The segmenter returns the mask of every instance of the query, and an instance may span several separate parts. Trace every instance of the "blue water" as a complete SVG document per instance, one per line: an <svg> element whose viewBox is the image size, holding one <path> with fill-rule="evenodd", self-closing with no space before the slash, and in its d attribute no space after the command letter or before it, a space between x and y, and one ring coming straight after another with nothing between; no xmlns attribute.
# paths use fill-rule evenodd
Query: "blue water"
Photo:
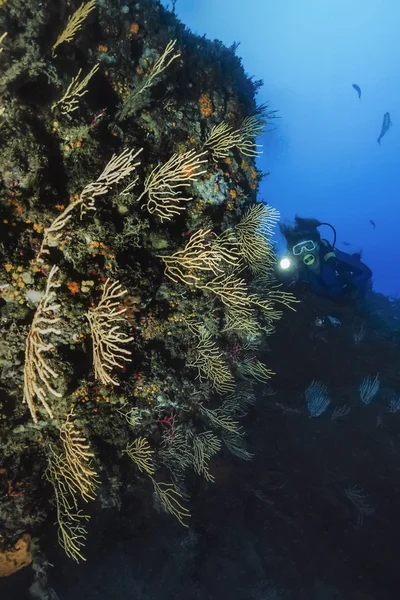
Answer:
<svg viewBox="0 0 400 600"><path fill-rule="evenodd" d="M238 0L177 0L176 11L179 18L196 33L221 40L229 47L235 41L242 43L237 51L248 74L265 81L258 95L258 103L269 102L271 109L278 109L280 117L259 141L265 146L258 167L271 175L261 183L259 197L279 209L284 220L292 220L295 214L315 217L333 223L338 233L338 248L349 252L362 250L364 261L374 272L374 289L385 294L396 296L400 294L400 262L397 252L400 229L400 171L398 159L400 152L400 43L398 33L400 4L394 0L336 0L332 3L325 0L252 0L248 3ZM390 113L392 126L381 141L381 146L377 143L385 111ZM352 86L357 83L362 91L361 102ZM283 240L279 239L279 249L284 250ZM370 219L376 223L376 229L370 223Z"/></svg>

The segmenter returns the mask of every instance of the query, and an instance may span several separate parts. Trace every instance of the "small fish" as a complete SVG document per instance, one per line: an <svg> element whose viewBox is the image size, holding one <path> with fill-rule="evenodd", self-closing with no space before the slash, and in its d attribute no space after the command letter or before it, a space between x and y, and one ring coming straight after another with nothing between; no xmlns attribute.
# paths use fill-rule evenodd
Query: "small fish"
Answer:
<svg viewBox="0 0 400 600"><path fill-rule="evenodd" d="M352 87L357 91L359 99L361 100L361 91L360 87L356 84L352 84Z"/></svg>
<svg viewBox="0 0 400 600"><path fill-rule="evenodd" d="M98 121L98 120L102 118L106 112L106 108L101 110L94 116L94 117L89 126L89 128L92 128Z"/></svg>
<svg viewBox="0 0 400 600"><path fill-rule="evenodd" d="M345 246L351 246L351 244L349 242L345 241L344 241L341 243Z"/></svg>
<svg viewBox="0 0 400 600"><path fill-rule="evenodd" d="M384 114L381 131L378 140L377 138L377 142L381 145L380 139L381 141L381 139L386 133L390 127L392 123L391 123L389 111Z"/></svg>
<svg viewBox="0 0 400 600"><path fill-rule="evenodd" d="M376 223L372 220L370 218L369 222L375 230L376 227Z"/></svg>

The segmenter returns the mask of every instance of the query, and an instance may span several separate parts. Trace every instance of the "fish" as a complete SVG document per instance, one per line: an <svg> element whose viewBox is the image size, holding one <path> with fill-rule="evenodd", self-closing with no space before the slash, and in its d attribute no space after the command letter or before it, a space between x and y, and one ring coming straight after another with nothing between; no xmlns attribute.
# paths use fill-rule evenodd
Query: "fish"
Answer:
<svg viewBox="0 0 400 600"><path fill-rule="evenodd" d="M345 246L351 246L351 244L349 242L345 241L344 241L341 243Z"/></svg>
<svg viewBox="0 0 400 600"><path fill-rule="evenodd" d="M374 230L376 227L376 223L372 220L370 218L369 223L373 226Z"/></svg>
<svg viewBox="0 0 400 600"><path fill-rule="evenodd" d="M361 100L361 92L362 94L360 87L356 84L352 84L352 87L357 91L359 99Z"/></svg>
<svg viewBox="0 0 400 600"><path fill-rule="evenodd" d="M386 133L390 127L392 123L391 123L389 111L384 114L381 131L378 140L377 138L377 142L381 145L380 139L381 141L381 139Z"/></svg>

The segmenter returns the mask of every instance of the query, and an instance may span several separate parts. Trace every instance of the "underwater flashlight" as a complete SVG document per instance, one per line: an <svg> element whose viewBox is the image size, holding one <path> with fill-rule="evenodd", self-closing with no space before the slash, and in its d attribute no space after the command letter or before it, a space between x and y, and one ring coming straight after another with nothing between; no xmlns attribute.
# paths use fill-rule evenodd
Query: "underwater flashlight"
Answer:
<svg viewBox="0 0 400 600"><path fill-rule="evenodd" d="M289 258L287 257L285 257L280 260L279 265L282 270L286 270L291 266L291 262Z"/></svg>

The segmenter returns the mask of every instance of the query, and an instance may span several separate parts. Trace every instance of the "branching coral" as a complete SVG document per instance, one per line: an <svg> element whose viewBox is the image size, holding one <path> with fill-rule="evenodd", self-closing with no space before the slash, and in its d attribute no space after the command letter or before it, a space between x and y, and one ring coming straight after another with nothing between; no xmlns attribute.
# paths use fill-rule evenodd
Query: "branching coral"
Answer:
<svg viewBox="0 0 400 600"><path fill-rule="evenodd" d="M237 387L234 392L225 397L223 407L229 413L243 415L248 409L248 408L256 403L256 397L253 390L252 383L248 381L242 381Z"/></svg>
<svg viewBox="0 0 400 600"><path fill-rule="evenodd" d="M43 262L42 254L49 254L49 250L45 246L56 246L62 236L62 233L66 225L70 220L75 207L81 204L81 200L77 199L72 202L64 209L62 213L55 218L49 226L45 228L41 245L36 259L39 263Z"/></svg>
<svg viewBox="0 0 400 600"><path fill-rule="evenodd" d="M234 307L232 308L228 308L225 312L225 325L222 331L226 333L231 332L236 334L240 338L252 337L260 335L260 331L264 329L258 319L254 309L243 311Z"/></svg>
<svg viewBox="0 0 400 600"><path fill-rule="evenodd" d="M348 499L354 506L357 510L357 518L356 527L359 528L363 525L364 516L372 516L375 512L375 507L370 504L369 499L369 495L361 488L356 485L345 489L345 494Z"/></svg>
<svg viewBox="0 0 400 600"><path fill-rule="evenodd" d="M209 470L209 462L213 456L219 452L221 448L221 440L214 434L210 431L204 432L197 434L180 426L174 430L174 437L166 435L163 441L160 454L160 461L169 468L174 477L179 479L184 473L187 468L192 467L196 473L204 476L207 481L214 482L215 478L211 474Z"/></svg>
<svg viewBox="0 0 400 600"><path fill-rule="evenodd" d="M258 204L250 207L243 218L235 228L235 232L240 250L241 254L249 266L252 272L256 273L261 271L270 270L275 259L274 252L270 242L273 231L273 227L279 218L279 212L269 206L262 204Z"/></svg>
<svg viewBox="0 0 400 600"><path fill-rule="evenodd" d="M48 276L45 292L39 304L34 316L31 327L26 339L25 348L24 379L24 391L23 402L28 404L33 421L38 422L35 398L39 400L50 418L53 418L53 413L48 402L47 392L57 398L61 398L61 394L55 390L52 384L52 380L57 378L58 374L48 363L44 355L55 350L55 346L50 342L45 342L43 337L51 334L60 335L62 331L55 326L61 320L57 315L60 305L53 303L56 296L55 289L61 285L53 280L59 270L57 266L53 266Z"/></svg>
<svg viewBox="0 0 400 600"><path fill-rule="evenodd" d="M249 358L244 360L240 365L238 371L241 377L245 379L252 379L258 381L262 383L267 383L268 381L274 373L270 370L261 362L253 358Z"/></svg>
<svg viewBox="0 0 400 600"><path fill-rule="evenodd" d="M161 164L156 167L145 180L144 186L144 190L138 198L138 202L147 195L147 201L144 207L152 214L156 214L162 221L169 220L183 211L186 207L181 203L190 201L193 198L184 198L182 195L182 188L190 187L192 181L196 181L199 176L207 171L205 170L199 170L202 164L207 163L207 160L203 158L205 153L198 154L195 150L191 150L182 154L174 154L165 164Z"/></svg>
<svg viewBox="0 0 400 600"><path fill-rule="evenodd" d="M62 43L71 41L75 35L77 31L81 29L84 21L92 10L94 10L96 4L96 0L89 0L86 4L84 3L69 17L67 25L63 31L57 39L53 47L53 55L56 48Z"/></svg>
<svg viewBox="0 0 400 600"><path fill-rule="evenodd" d="M214 482L215 480L214 476L210 473L208 464L211 458L221 450L221 440L216 435L209 431L207 431L196 435L193 439L194 465L195 472L204 476L207 481Z"/></svg>
<svg viewBox="0 0 400 600"><path fill-rule="evenodd" d="M146 96L146 92L148 92L154 84L158 82L159 77L172 62L181 56L180 52L173 54L174 50L175 50L176 40L171 40L165 48L163 52L150 69L141 85L139 85L138 89L133 90L126 99L119 111L118 116L121 120L125 119L137 111L138 99L142 96Z"/></svg>
<svg viewBox="0 0 400 600"><path fill-rule="evenodd" d="M124 451L131 459L137 466L141 472L146 472L149 476L154 475L155 471L153 460L154 451L150 447L148 441L144 438L138 438L127 445Z"/></svg>
<svg viewBox="0 0 400 600"><path fill-rule="evenodd" d="M8 34L8 32L4 32L1 36L0 34L0 52L1 54L4 49L2 46L4 40Z"/></svg>
<svg viewBox="0 0 400 600"><path fill-rule="evenodd" d="M216 295L226 307L226 319L225 332L230 331L242 337L258 335L262 330L267 333L274 331L274 322L281 317L281 313L275 307L276 301L291 308L296 300L292 294L283 291L270 279L274 258L274 254L270 241L273 226L280 214L270 207L260 204L250 208L245 216L235 229L228 229L218 236L209 231L200 230L193 234L186 246L172 255L161 257L166 266L165 273L172 281L185 283ZM245 280L239 277L239 273L244 267L241 257L249 265L251 270L268 279L263 291L265 298L250 294ZM256 309L260 310L265 318L267 324L263 324L257 319ZM214 275L212 279L206 276Z"/></svg>
<svg viewBox="0 0 400 600"><path fill-rule="evenodd" d="M253 157L258 155L262 152L256 149L262 146L255 144L255 138L259 136L263 131L266 124L261 114L257 114L245 118L238 132L239 138L237 145L239 151L246 156Z"/></svg>
<svg viewBox="0 0 400 600"><path fill-rule="evenodd" d="M73 212L76 207L80 205L81 217L89 210L94 211L96 210L95 202L97 197L105 194L109 192L112 186L118 183L133 172L141 162L133 162L143 149L139 149L134 155L134 151L126 149L118 155L114 154L97 180L86 185L79 197L69 204L53 221L49 226L45 228L42 242L37 257L37 262L43 262L42 255L50 253L45 246L56 246L61 238L65 227L72 217ZM133 182L136 183L136 177Z"/></svg>
<svg viewBox="0 0 400 600"><path fill-rule="evenodd" d="M94 455L84 435L76 427L74 420L74 414L72 410L67 416L65 423L60 427L60 437L63 447L65 458L65 480L71 494L75 496L80 495L84 501L95 500L95 494L98 483L97 474L91 463Z"/></svg>
<svg viewBox="0 0 400 600"><path fill-rule="evenodd" d="M360 398L365 404L369 404L374 397L375 397L379 390L380 385L379 372L374 379L369 375L363 380L359 387Z"/></svg>
<svg viewBox="0 0 400 600"><path fill-rule="evenodd" d="M51 447L49 454L48 465L45 475L47 479L52 485L54 490L57 514L58 530L58 539L67 556L78 562L85 559L81 553L86 541L87 531L84 524L89 520L89 516L83 513L77 506L76 498L70 492L69 474L65 459L61 454L57 454Z"/></svg>
<svg viewBox="0 0 400 600"><path fill-rule="evenodd" d="M35 107L37 118L32 120L15 95L18 85L7 85L6 110L2 124L2 176L4 187L0 200L7 208L2 224L5 269L3 285L22 292L9 295L2 319L11 314L22 343L26 332L26 302L37 302L36 282L49 267L42 262L57 262L68 276L64 287L56 291L57 266L51 269L45 294L36 312L26 343L24 398L35 422L40 411L55 419L23 430L24 439L48 451L46 477L53 484L61 546L72 560L82 560L88 516L79 504L94 499L99 485L95 464L96 447L89 446L89 433L100 448L104 439L111 451L104 456L104 499L116 481L115 454L126 453L140 471L150 477L161 506L185 525L189 514L182 499L190 492L184 477L191 468L211 482L210 459L221 449L221 437L232 452L248 460L238 420L254 400L254 393L236 390L235 372L239 375L245 347L237 341L239 335L246 342L262 339L262 331L271 331L278 314L274 304L291 302L267 280L265 294L253 285L254 274L269 274L274 259L270 237L274 211L265 207L253 207L238 225L242 212L253 202L258 176L253 160L226 160L226 172L212 173L214 158L227 158L232 149L252 158L257 153L256 138L262 127L263 111L244 119L239 130L225 123L215 128L200 151L202 128L208 127L207 116L229 119L229 123L239 122L246 107L254 106L253 89L239 68L231 72L228 99L223 74L230 63L225 60L220 79L213 74L213 60L227 51L216 46L211 53L190 49L190 34L178 35L189 64L183 73L174 68L182 64L175 40L165 45L174 28L172 17L161 16L157 2L136 3L133 24L125 12L104 4L82 47L68 46L56 62L39 55L46 44L42 34L49 31L55 13L39 5L33 17L24 13L22 1L13 6L14 22L27 22L28 37L14 32L18 62L7 43L1 57L3 82L24 81L24 104ZM71 411L60 425L69 398L61 399L61 387L54 383L59 372L51 360L57 334L63 335L59 353L63 376L63 390L73 386L78 418ZM52 48L74 39L96 3L90 0L76 11ZM67 82L50 112L49 101L37 102L37 88L46 80L49 93ZM34 528L32 503L47 495L39 489L18 499ZM5 409L11 428L21 425L8 388ZM89 327L93 343L94 383L84 359L90 352ZM197 61L201 77L192 78L191 91L187 90L187 73ZM215 392L225 395L220 408L209 408ZM163 483L157 467L168 468L173 483ZM44 233L36 264L28 254L37 251L37 234ZM55 292L65 315L65 324L59 325ZM120 280L137 299L128 306ZM204 322L185 332L186 322L204 317ZM127 367L128 374L121 382L116 369ZM161 282L159 256L163 259L166 277ZM167 83L161 81L168 70L177 72ZM135 432L134 441L125 446L131 427ZM127 344L132 342L135 334L135 360ZM60 440L48 446L59 426ZM144 173L140 192L135 192L140 173ZM10 377L19 385L18 366ZM104 289L96 296L97 283L105 281ZM143 485L143 477L136 477L131 486ZM122 149L143 146L146 152ZM115 108L116 92L123 101ZM60 5L63 12L70 4L63 0ZM151 101L151 110L138 111ZM135 112L135 121L123 122ZM194 201L185 215L191 195ZM94 218L82 218L91 210ZM195 102L200 98L200 114Z"/></svg>
<svg viewBox="0 0 400 600"><path fill-rule="evenodd" d="M326 411L331 401L329 395L327 386L322 382L315 380L314 379L305 391L305 398L310 415L310 417L318 417Z"/></svg>
<svg viewBox="0 0 400 600"><path fill-rule="evenodd" d="M97 306L90 308L86 316L90 324L91 332L93 340L93 363L95 371L95 378L99 380L106 385L111 384L115 386L119 385L118 380L109 375L114 367L124 368L124 361L131 361L130 357L131 352L120 345L128 343L134 339L120 330L119 324L125 320L120 316L126 311L126 308L119 308L119 298L128 292L122 289L118 281L112 283L107 279L104 286L102 297Z"/></svg>
<svg viewBox="0 0 400 600"><path fill-rule="evenodd" d="M132 427L136 427L141 424L142 419L142 415L138 407L131 407L127 402L119 409L116 410L122 417L126 419L127 423Z"/></svg>
<svg viewBox="0 0 400 600"><path fill-rule="evenodd" d="M224 273L208 281L197 286L201 290L209 292L219 298L223 304L227 307L227 319L225 331L239 331L241 335L256 335L256 329L270 333L273 331L273 322L281 318L281 312L276 310L273 300L269 299L262 299L254 294L249 294L245 279L239 278L235 272L234 272L229 274ZM260 309L268 324L265 326L255 321L255 309Z"/></svg>
<svg viewBox="0 0 400 600"><path fill-rule="evenodd" d="M138 467L141 472L147 473L154 487L154 490L164 510L175 516L182 525L187 526L184 520L190 517L190 513L180 502L182 495L174 484L161 482L157 482L153 476L155 473L155 468L153 460L154 451L150 447L148 441L144 438L137 438L135 441L127 445L124 451Z"/></svg>
<svg viewBox="0 0 400 600"><path fill-rule="evenodd" d="M295 309L293 305L299 302L296 298L293 293L287 291L282 289L282 285L274 281L269 278L263 277L263 274L260 274L260 280L256 283L262 282L262 291L266 299L270 301L271 305L280 304L294 311Z"/></svg>
<svg viewBox="0 0 400 600"><path fill-rule="evenodd" d="M185 248L176 252L170 256L160 256L165 264L165 275L171 279L175 283L180 282L190 285L199 285L202 279L201 275L212 274L217 276L225 271L223 267L230 266L234 266L238 263L239 257L236 253L229 248L224 237L218 236L209 230L204 230L200 229L192 235Z"/></svg>
<svg viewBox="0 0 400 600"><path fill-rule="evenodd" d="M185 520L191 517L189 510L181 504L182 495L173 484L161 482L157 482L154 478L150 476L152 482L154 487L154 490L164 510L175 516L184 527L188 527L188 526Z"/></svg>
<svg viewBox="0 0 400 600"><path fill-rule="evenodd" d="M164 435L159 454L159 459L171 472L175 478L177 474L182 475L186 469L193 465L193 453L189 441L189 433L187 429L181 426L175 428L173 437L167 434Z"/></svg>
<svg viewBox="0 0 400 600"><path fill-rule="evenodd" d="M201 381L204 377L209 380L216 391L222 394L230 392L234 389L235 385L233 376L219 349L204 325L198 324L193 324L189 326L191 331L197 338L197 344L195 348L195 357L192 361L187 363L188 367L196 368L198 372L197 376Z"/></svg>
<svg viewBox="0 0 400 600"><path fill-rule="evenodd" d="M203 403L199 403L199 407L201 412L210 422L214 427L230 432L237 435L241 435L240 434L239 422L233 419L231 413L227 411L223 404L222 408L212 409L205 407Z"/></svg>
<svg viewBox="0 0 400 600"><path fill-rule="evenodd" d="M199 286L202 290L210 292L215 295L229 308L234 308L246 312L251 312L251 306L252 302L249 296L247 286L245 281L237 276L235 272L228 275L223 274Z"/></svg>
<svg viewBox="0 0 400 600"><path fill-rule="evenodd" d="M292 305L296 300L292 294L281 290L271 278L274 258L274 254L270 241L273 226L280 214L270 207L260 204L250 208L235 230L228 229L218 236L209 231L200 230L193 234L186 246L172 255L161 257L165 264L165 273L173 282L181 282L217 296L226 307L226 319L225 332L232 332L242 337L258 335L261 331L268 333L274 332L274 322L281 317L281 312L276 309L275 304L280 303L293 309ZM264 278L263 292L264 298L249 293L246 281L239 276L239 272L245 268L241 258L253 272ZM257 317L256 308L265 316L266 324L261 323ZM209 275L215 275L210 280Z"/></svg>
<svg viewBox="0 0 400 600"><path fill-rule="evenodd" d="M230 432L224 432L222 437L225 444L229 452L238 458L247 461L251 460L255 455L248 451L245 445L245 442L242 436L234 434Z"/></svg>
<svg viewBox="0 0 400 600"><path fill-rule="evenodd" d="M153 85L155 79L177 58L181 56L180 52L173 54L177 40L171 40L167 45L164 51L159 58L154 64L151 69L144 82L136 93L137 94L141 94Z"/></svg>
<svg viewBox="0 0 400 600"><path fill-rule="evenodd" d="M92 76L99 70L99 64L96 64L87 74L83 79L79 80L82 70L83 69L79 69L78 73L72 80L62 98L52 105L52 111L58 106L60 106L62 114L68 114L78 109L79 105L79 98L83 97L87 92L87 85Z"/></svg>
<svg viewBox="0 0 400 600"><path fill-rule="evenodd" d="M135 154L133 149L126 149L118 155L114 154L97 180L85 186L80 196L81 210L81 217L87 210L96 210L95 203L96 198L109 192L110 188L118 183L132 173L141 162L134 162L143 149L141 148ZM133 182L136 183L136 177ZM122 193L126 192L126 187L125 189Z"/></svg>
<svg viewBox="0 0 400 600"><path fill-rule="evenodd" d="M48 457L48 465L45 475L47 479L53 486L56 504L59 542L68 556L76 561L85 560L82 553L87 533L84 523L89 520L89 516L83 513L78 507L78 497L86 501L95 499L96 491L98 484L97 474L92 465L92 459L94 455L83 433L76 428L72 410L67 416L65 423L60 427L60 435L63 451L59 453L53 446L49 446Z"/></svg>
<svg viewBox="0 0 400 600"><path fill-rule="evenodd" d="M89 520L89 516L83 513L78 507L78 497L86 501L95 499L98 483L97 474L92 465L92 459L94 455L83 433L76 428L72 410L59 430L63 451L59 453L53 446L49 446L48 457L48 465L45 474L46 478L53 486L57 512L58 532L58 539L67 556L78 562L85 559L82 555L82 550L85 544L87 532L84 523Z"/></svg>
<svg viewBox="0 0 400 600"><path fill-rule="evenodd" d="M255 116L245 118L240 128L235 130L228 123L224 122L214 126L205 142L203 147L210 149L214 159L229 157L230 150L236 147L244 156L252 157L256 156L260 153L257 149L254 139L261 133L265 125L264 120L261 115L253 115Z"/></svg>

